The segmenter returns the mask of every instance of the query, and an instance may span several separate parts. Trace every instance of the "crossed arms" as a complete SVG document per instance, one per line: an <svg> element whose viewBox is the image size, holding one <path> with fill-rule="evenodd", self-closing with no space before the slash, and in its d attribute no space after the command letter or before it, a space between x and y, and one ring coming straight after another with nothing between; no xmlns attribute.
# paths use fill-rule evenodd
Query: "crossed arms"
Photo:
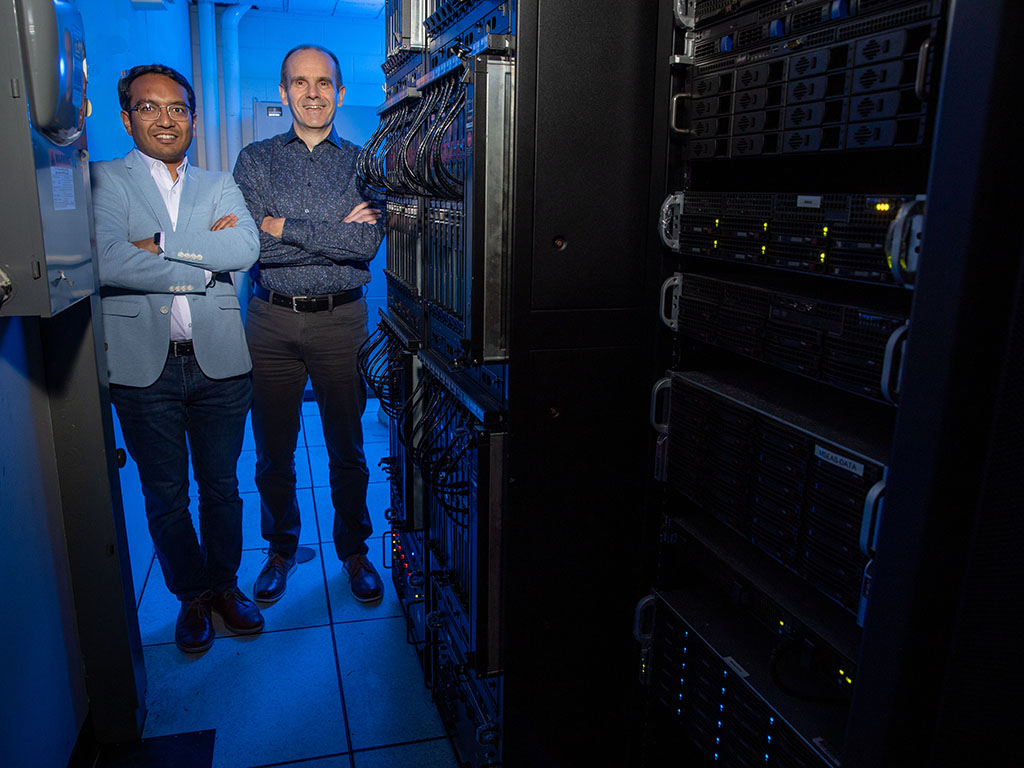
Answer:
<svg viewBox="0 0 1024 768"><path fill-rule="evenodd" d="M321 221L310 219L276 215L279 211L273 200L268 199L265 191L270 188L266 165L254 156L251 144L239 154L234 173L235 179L243 193L254 220L260 223L260 265L265 266L331 266L346 262L369 261L374 257L383 235L379 212L370 201L357 202L343 219Z"/></svg>
<svg viewBox="0 0 1024 768"><path fill-rule="evenodd" d="M163 254L159 256L151 234L160 229L159 219L144 198L142 192L121 166L119 173L115 162L91 165L94 217L96 230L98 265L101 285L149 293L206 293L205 269L213 273L247 270L258 257L258 233L249 215L240 191L228 174L205 175L201 182L211 184L196 201L186 227L181 220L176 231L165 232L166 242L163 246ZM180 213L182 220L190 214L183 208ZM187 183L201 183L199 179L189 179ZM194 286L184 292L181 286Z"/></svg>

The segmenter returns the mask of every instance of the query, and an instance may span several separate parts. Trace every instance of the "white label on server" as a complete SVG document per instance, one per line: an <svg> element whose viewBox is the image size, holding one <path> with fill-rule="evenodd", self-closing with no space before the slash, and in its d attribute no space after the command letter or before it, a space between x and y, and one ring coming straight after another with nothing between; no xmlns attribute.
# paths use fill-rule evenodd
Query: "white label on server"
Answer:
<svg viewBox="0 0 1024 768"><path fill-rule="evenodd" d="M797 198L796 204L798 208L809 208L820 209L822 202L822 196L798 195Z"/></svg>
<svg viewBox="0 0 1024 768"><path fill-rule="evenodd" d="M815 454L818 458L859 476L863 476L865 468L863 464L852 459L847 458L834 453L819 445L815 445Z"/></svg>

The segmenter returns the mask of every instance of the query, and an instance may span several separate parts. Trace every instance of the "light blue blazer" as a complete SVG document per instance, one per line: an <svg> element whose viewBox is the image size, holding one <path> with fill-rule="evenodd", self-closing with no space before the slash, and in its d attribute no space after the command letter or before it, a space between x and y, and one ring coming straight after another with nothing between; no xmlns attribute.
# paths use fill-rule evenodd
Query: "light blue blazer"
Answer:
<svg viewBox="0 0 1024 768"><path fill-rule="evenodd" d="M176 229L172 228L166 207L144 161L133 151L124 158L90 164L107 366L111 383L142 387L156 382L165 366L170 338L170 306L174 295L187 295L192 318L193 341L197 362L208 377L220 379L243 374L251 369L238 300L228 272L248 270L259 256L259 236L242 195L230 174L187 167ZM131 242L151 238L156 231L165 233L162 256L134 247ZM211 233L213 223L230 212L238 217L237 226ZM204 268L213 272L216 280L208 289Z"/></svg>

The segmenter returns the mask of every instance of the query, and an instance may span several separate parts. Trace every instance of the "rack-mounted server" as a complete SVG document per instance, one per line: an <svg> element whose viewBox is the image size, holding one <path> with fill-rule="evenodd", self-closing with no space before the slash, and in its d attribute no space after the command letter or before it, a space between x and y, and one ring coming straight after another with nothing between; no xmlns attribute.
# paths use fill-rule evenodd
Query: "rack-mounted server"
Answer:
<svg viewBox="0 0 1024 768"><path fill-rule="evenodd" d="M893 419L885 409L871 406L851 407L829 392L815 392L778 377L766 377L754 383L729 373L671 372L655 386L654 399L665 397L667 413L654 420L657 430L667 436L660 479L855 615L864 615L865 576L884 499L887 454Z"/></svg>
<svg viewBox="0 0 1024 768"><path fill-rule="evenodd" d="M809 294L783 290L775 290L753 283L723 280L692 273L675 273L663 283L662 321L670 328L690 338L702 341L862 396L885 402L895 402L898 398L900 362L908 325L907 315L821 299Z"/></svg>
<svg viewBox="0 0 1024 768"><path fill-rule="evenodd" d="M672 107L672 129L689 137L686 154L689 159L744 158L794 153L910 147L925 143L929 129L929 104L933 96L939 42L941 1L917 2L910 1L880 3L770 3L697 26L689 38L692 69L688 90L675 94Z"/></svg>
<svg viewBox="0 0 1024 768"><path fill-rule="evenodd" d="M660 234L664 244L681 255L725 262L748 264L869 283L911 286L919 262L925 205L924 195L867 195L689 191L672 194L663 203L660 216Z"/></svg>

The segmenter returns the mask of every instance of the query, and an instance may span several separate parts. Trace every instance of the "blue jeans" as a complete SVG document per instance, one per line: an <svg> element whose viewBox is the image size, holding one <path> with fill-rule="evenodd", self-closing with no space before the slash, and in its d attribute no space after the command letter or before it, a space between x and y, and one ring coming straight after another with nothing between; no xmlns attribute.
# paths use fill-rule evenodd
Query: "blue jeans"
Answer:
<svg viewBox="0 0 1024 768"><path fill-rule="evenodd" d="M323 312L299 313L254 297L249 302L245 327L253 368L252 373L254 392L252 425L257 454L255 481L261 496L262 531L271 551L288 558L295 556L301 525L296 495L295 454L304 389L308 375L320 411L327 452L332 504L334 508L333 538L338 558L367 553L366 539L373 533L366 501L369 474L364 455L361 419L368 394L357 364L357 351L367 336L367 306L364 298Z"/></svg>
<svg viewBox="0 0 1024 768"><path fill-rule="evenodd" d="M159 380L145 388L111 385L111 398L117 412L128 451L138 466L150 532L168 589L183 601L209 590L221 591L235 586L242 548L241 519L242 503L238 492L237 463L242 444L246 416L253 396L248 374L216 381L205 376L193 356L169 357ZM188 460L190 447L194 474L199 490L199 535L198 539L189 510Z"/></svg>

